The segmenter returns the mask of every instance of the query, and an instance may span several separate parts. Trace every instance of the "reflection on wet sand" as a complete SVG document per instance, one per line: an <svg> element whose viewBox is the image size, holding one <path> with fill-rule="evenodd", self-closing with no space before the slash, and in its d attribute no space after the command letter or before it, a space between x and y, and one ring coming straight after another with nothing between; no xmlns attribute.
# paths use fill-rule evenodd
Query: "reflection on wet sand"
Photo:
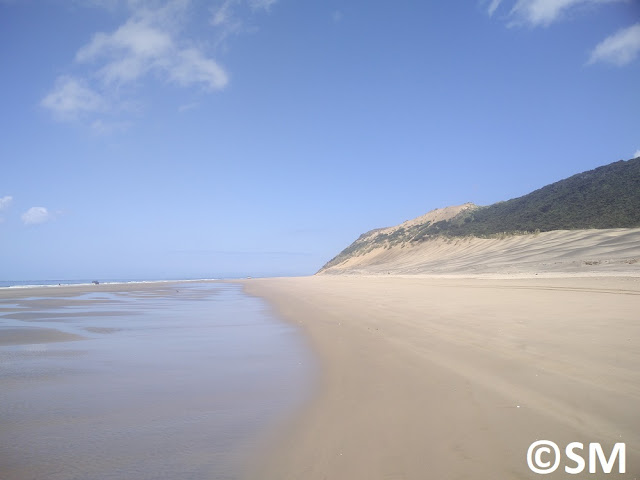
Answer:
<svg viewBox="0 0 640 480"><path fill-rule="evenodd" d="M58 290L50 297L34 291L34 297L0 296L0 386L0 479L50 479L176 479L238 478L262 434L300 403L310 368L305 349L296 329L272 317L263 301L244 295L237 286L214 283L165 285L158 289L108 291Z"/></svg>

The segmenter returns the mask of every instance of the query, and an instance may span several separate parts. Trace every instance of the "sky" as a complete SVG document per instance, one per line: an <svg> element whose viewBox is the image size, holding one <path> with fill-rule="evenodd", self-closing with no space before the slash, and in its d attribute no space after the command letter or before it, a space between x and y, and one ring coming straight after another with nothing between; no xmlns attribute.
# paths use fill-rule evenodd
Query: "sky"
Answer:
<svg viewBox="0 0 640 480"><path fill-rule="evenodd" d="M436 208L468 202L484 205L519 196L576 173L640 155L640 2L636 0L554 0L405 1L351 0L0 0L0 280L59 279L169 279L312 274L366 230L397 224Z"/></svg>

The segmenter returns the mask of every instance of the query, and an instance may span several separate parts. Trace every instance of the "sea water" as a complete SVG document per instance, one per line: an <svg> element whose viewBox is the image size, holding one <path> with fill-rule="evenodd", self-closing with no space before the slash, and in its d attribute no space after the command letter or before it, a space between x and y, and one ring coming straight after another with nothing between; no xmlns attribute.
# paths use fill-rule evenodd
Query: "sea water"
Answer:
<svg viewBox="0 0 640 480"><path fill-rule="evenodd" d="M239 286L219 283L185 283L125 293L106 293L98 291L69 298L36 298L2 301L0 327L47 327L83 336L85 340L0 347L0 477L4 480L25 479L71 480L143 479L241 479L244 466L266 432L273 428L303 401L313 366L298 329L277 319L262 300L245 295Z"/></svg>
<svg viewBox="0 0 640 480"><path fill-rule="evenodd" d="M151 280L145 279L105 279L100 277L92 279L67 279L23 280L0 280L0 288L19 288L40 287L71 286L90 285L96 282L100 284L150 284L182 282L188 281L191 282L216 280L218 279L155 279Z"/></svg>

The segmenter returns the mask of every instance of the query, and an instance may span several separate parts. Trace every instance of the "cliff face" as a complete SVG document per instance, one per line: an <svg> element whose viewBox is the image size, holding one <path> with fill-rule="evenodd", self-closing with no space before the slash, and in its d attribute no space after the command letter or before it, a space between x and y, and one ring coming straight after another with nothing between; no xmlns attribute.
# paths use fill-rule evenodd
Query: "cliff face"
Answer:
<svg viewBox="0 0 640 480"><path fill-rule="evenodd" d="M583 245L582 253L595 255L594 259L583 259L592 265L601 265L607 253L615 256L614 263L619 261L631 266L638 253L636 245L626 245L628 257L615 254L615 245L626 244L625 240L611 240L611 251L607 252L607 235L600 235L596 229L612 230L611 235L616 238L630 238L617 230L621 228L633 229L640 226L640 157L627 161L621 161L579 174L549 185L521 197L483 207L471 203L433 210L422 216L393 227L377 229L365 233L325 265L318 273L426 273L434 271L449 271L451 258L467 258L466 270L482 270L481 265L487 266L487 257L479 252L495 249L518 248L524 252L529 248L527 239L539 238L537 247L529 246L540 254L545 247L547 262L554 258L554 252L567 258L571 253L562 243L576 240L575 235L543 235L544 232L565 231L583 231L578 236ZM540 243L548 239L552 243ZM578 263L584 260L573 258Z"/></svg>

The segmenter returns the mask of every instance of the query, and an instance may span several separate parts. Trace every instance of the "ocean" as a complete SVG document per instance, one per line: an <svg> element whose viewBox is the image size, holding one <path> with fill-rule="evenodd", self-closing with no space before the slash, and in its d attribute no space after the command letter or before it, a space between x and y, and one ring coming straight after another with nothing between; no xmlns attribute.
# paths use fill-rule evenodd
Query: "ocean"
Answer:
<svg viewBox="0 0 640 480"><path fill-rule="evenodd" d="M97 291L69 297L50 296L0 299L0 335L33 334L38 329L80 338L74 341L5 344L0 349L0 477L4 480L46 479L50 480L165 479L237 479L271 431L283 422L305 400L313 373L313 360L297 328L278 319L264 301L244 294L239 285L201 282L169 283L122 292Z"/></svg>
<svg viewBox="0 0 640 480"><path fill-rule="evenodd" d="M23 280L0 280L0 288L11 287L20 287L24 288L35 287L42 287L66 285L66 286L77 285L90 285L96 282L103 284L129 284L160 283L166 283L187 281L192 282L218 280L216 279L156 279L152 280L144 279L110 279L94 278L92 279L67 279Z"/></svg>

